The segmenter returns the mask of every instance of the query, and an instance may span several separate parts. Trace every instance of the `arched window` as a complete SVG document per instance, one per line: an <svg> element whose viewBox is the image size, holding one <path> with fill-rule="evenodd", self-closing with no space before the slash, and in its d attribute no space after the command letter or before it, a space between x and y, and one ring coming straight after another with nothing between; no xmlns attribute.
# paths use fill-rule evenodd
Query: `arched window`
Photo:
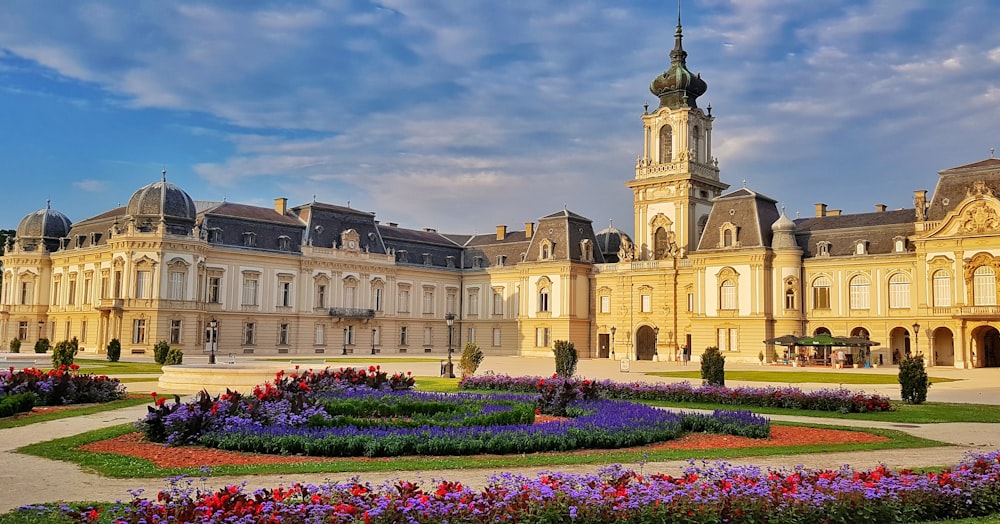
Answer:
<svg viewBox="0 0 1000 524"><path fill-rule="evenodd" d="M694 125L693 130L691 137L691 148L692 156L690 160L696 162L700 162L702 157L701 153L700 128Z"/></svg>
<svg viewBox="0 0 1000 524"><path fill-rule="evenodd" d="M819 276L813 282L813 309L830 309L830 291L831 283L829 278L825 276Z"/></svg>
<svg viewBox="0 0 1000 524"><path fill-rule="evenodd" d="M785 292L785 309L791 310L796 309L796 294L794 289L788 288Z"/></svg>
<svg viewBox="0 0 1000 524"><path fill-rule="evenodd" d="M544 287L539 290L538 299L538 312L550 312L550 302L549 289L546 287Z"/></svg>
<svg viewBox="0 0 1000 524"><path fill-rule="evenodd" d="M728 279L723 281L720 287L719 297L720 310L733 310L737 309L736 285L733 280Z"/></svg>
<svg viewBox="0 0 1000 524"><path fill-rule="evenodd" d="M660 163L668 163L672 161L672 128L668 125L664 125L660 130Z"/></svg>
<svg viewBox="0 0 1000 524"><path fill-rule="evenodd" d="M855 310L864 309L870 309L870 282L867 276L859 275L851 279L849 284L850 308Z"/></svg>
<svg viewBox="0 0 1000 524"><path fill-rule="evenodd" d="M973 278L973 305L978 306L992 306L996 305L996 278L994 270L988 266L980 266L975 270Z"/></svg>
<svg viewBox="0 0 1000 524"><path fill-rule="evenodd" d="M909 279L904 273L896 273L889 278L889 294L888 299L890 308L910 308L910 284Z"/></svg>
<svg viewBox="0 0 1000 524"><path fill-rule="evenodd" d="M932 281L933 307L951 307L952 303L951 276L947 271L942 270L938 270L933 273Z"/></svg>
<svg viewBox="0 0 1000 524"><path fill-rule="evenodd" d="M669 250L669 240L667 232L664 228L661 227L656 229L654 236L654 243L655 247L654 256L655 259L665 259Z"/></svg>
<svg viewBox="0 0 1000 524"><path fill-rule="evenodd" d="M731 229L726 229L723 234L723 247L732 247L733 243L733 233Z"/></svg>

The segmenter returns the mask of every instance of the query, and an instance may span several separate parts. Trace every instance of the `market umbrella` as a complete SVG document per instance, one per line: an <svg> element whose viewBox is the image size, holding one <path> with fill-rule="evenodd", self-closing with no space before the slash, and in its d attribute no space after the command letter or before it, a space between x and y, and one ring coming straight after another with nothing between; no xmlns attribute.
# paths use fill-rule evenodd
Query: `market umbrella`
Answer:
<svg viewBox="0 0 1000 524"><path fill-rule="evenodd" d="M863 348L862 355L867 363L870 353L870 347L882 345L879 342L873 341L864 337L853 336L851 337L844 337L843 340L845 345L853 348Z"/></svg>
<svg viewBox="0 0 1000 524"><path fill-rule="evenodd" d="M820 333L816 335L806 337L802 337L796 340L795 345L804 346L823 347L824 362L827 359L827 348L834 346L843 346L843 337L834 337L827 333Z"/></svg>
<svg viewBox="0 0 1000 524"><path fill-rule="evenodd" d="M795 345L799 337L789 334L778 337L764 340L763 343L765 344L772 345L791 346Z"/></svg>

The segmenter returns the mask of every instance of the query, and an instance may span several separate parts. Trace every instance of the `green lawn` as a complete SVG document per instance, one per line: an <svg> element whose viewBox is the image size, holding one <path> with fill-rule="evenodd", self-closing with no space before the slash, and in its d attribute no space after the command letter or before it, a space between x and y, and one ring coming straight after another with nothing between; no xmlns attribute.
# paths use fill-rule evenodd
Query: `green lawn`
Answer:
<svg viewBox="0 0 1000 524"><path fill-rule="evenodd" d="M783 383L818 383L841 384L898 384L898 374L875 374L864 372L855 373L845 372L766 371L733 370L725 373L726 380ZM702 377L699 369L686 371L650 372L645 375L672 378L682 378L700 381ZM960 380L940 377L930 377L932 383L950 382Z"/></svg>
<svg viewBox="0 0 1000 524"><path fill-rule="evenodd" d="M117 401L101 404L93 404L37 414L21 415L0 419L0 429L20 427L36 423L98 413L128 407L150 403L151 399L149 395L130 395L129 398Z"/></svg>
<svg viewBox="0 0 1000 524"><path fill-rule="evenodd" d="M318 473L388 471L416 471L485 468L505 468L551 466L582 464L633 464L649 462L695 459L727 459L751 456L785 455L840 451L862 451L940 446L941 443L916 437L897 431L865 428L865 432L887 436L890 440L883 443L823 445L801 445L777 447L704 450L650 450L646 448L626 450L588 450L569 453L540 453L520 455L420 457L396 457L329 460L296 464L255 464L212 468L212 474L225 475ZM161 468L146 460L114 454L84 452L76 448L88 443L116 437L136 430L132 424L124 424L68 437L35 444L20 448L18 452L74 463L105 476L117 478L141 478L172 477L178 475L200 476L199 468ZM857 431L856 427L816 426Z"/></svg>
<svg viewBox="0 0 1000 524"><path fill-rule="evenodd" d="M101 375L140 374L162 374L162 365L151 362L128 362L124 361L112 362L106 360L77 358L74 362L80 366L80 372Z"/></svg>
<svg viewBox="0 0 1000 524"><path fill-rule="evenodd" d="M707 410L722 409L736 409L749 410L755 413L824 418L880 421L887 422L916 424L958 422L1000 423L1000 406L992 405L948 403L927 403L919 405L911 405L896 401L891 402L896 410L891 412L855 413L845 413L811 410L802 410L721 404L684 402L643 401L650 405L683 409L703 409Z"/></svg>
<svg viewBox="0 0 1000 524"><path fill-rule="evenodd" d="M269 358L264 360L279 362L289 362L294 363L300 359L309 363L316 363L320 362L325 363L360 364L366 365L371 364L394 363L422 363L439 362L442 358L420 357L375 357L361 355L357 356L329 357L315 357Z"/></svg>

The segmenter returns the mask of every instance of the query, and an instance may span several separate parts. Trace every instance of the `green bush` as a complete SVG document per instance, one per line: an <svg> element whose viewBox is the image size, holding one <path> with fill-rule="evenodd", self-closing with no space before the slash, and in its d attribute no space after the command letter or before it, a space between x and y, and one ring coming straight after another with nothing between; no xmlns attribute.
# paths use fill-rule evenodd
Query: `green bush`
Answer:
<svg viewBox="0 0 1000 524"><path fill-rule="evenodd" d="M166 341L161 340L155 344L153 350L154 362L161 365L165 364L168 353L171 349L169 345Z"/></svg>
<svg viewBox="0 0 1000 524"><path fill-rule="evenodd" d="M35 353L42 354L48 352L51 347L50 343L48 339L43 337L35 342L34 349Z"/></svg>
<svg viewBox="0 0 1000 524"><path fill-rule="evenodd" d="M121 354L121 346L120 342L117 338L113 338L108 344L106 348L107 355L106 357L108 361L113 362L118 362L120 358Z"/></svg>
<svg viewBox="0 0 1000 524"><path fill-rule="evenodd" d="M36 395L30 392L8 395L0 397L0 417L9 417L19 413L24 413L32 410L36 403L37 398Z"/></svg>
<svg viewBox="0 0 1000 524"><path fill-rule="evenodd" d="M459 367L463 377L470 376L474 374L485 357L481 349L473 342L468 342L463 350Z"/></svg>
<svg viewBox="0 0 1000 524"><path fill-rule="evenodd" d="M709 385L721 386L725 386L725 357L720 351L718 347L711 346L706 348L705 352L701 355L701 376L704 382Z"/></svg>
<svg viewBox="0 0 1000 524"><path fill-rule="evenodd" d="M68 367L74 363L74 359L78 351L78 347L71 341L65 341L65 340L56 344L52 352L52 362L53 368L58 369L62 366Z"/></svg>
<svg viewBox="0 0 1000 524"><path fill-rule="evenodd" d="M19 353L21 345L21 340L17 338L13 338L9 344L9 349L11 353Z"/></svg>
<svg viewBox="0 0 1000 524"><path fill-rule="evenodd" d="M574 344L568 341L558 340L554 342L553 351L555 355L556 373L557 375L568 378L573 376L577 367L578 359Z"/></svg>
<svg viewBox="0 0 1000 524"><path fill-rule="evenodd" d="M921 404L927 400L927 391L931 384L925 369L923 356L919 353L911 357L904 358L899 364L898 381L901 386L901 396L903 401L910 404Z"/></svg>
<svg viewBox="0 0 1000 524"><path fill-rule="evenodd" d="M178 348L169 348L164 360L163 364L168 365L178 365L182 364L183 358L183 351Z"/></svg>

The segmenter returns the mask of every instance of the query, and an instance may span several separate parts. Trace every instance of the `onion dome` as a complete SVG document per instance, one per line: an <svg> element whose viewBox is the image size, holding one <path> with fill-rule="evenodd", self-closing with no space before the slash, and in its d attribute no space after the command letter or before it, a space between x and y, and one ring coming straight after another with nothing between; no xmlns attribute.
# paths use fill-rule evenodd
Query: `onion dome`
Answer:
<svg viewBox="0 0 1000 524"><path fill-rule="evenodd" d="M612 225L596 233L595 238L598 249L602 252L605 260L609 262L617 262L619 249L623 243L622 238L626 239L630 244L632 239L625 233Z"/></svg>
<svg viewBox="0 0 1000 524"><path fill-rule="evenodd" d="M795 241L795 223L785 215L783 207L781 215L771 226L773 234L771 245L773 249L791 248L796 249L799 247Z"/></svg>
<svg viewBox="0 0 1000 524"><path fill-rule="evenodd" d="M44 245L45 249L49 251L54 251L58 249L62 238L67 237L72 225L71 221L61 212L51 209L49 201L45 208L28 214L20 221L16 231L16 237L21 243L24 249L30 251L40 244Z"/></svg>
<svg viewBox="0 0 1000 524"><path fill-rule="evenodd" d="M707 91L707 83L701 79L700 74L695 74L688 70L686 66L687 53L682 46L682 29L680 17L680 12L678 12L678 22L675 33L675 48L670 52L671 64L669 69L656 77L650 84L650 92L659 98L660 102L659 107L667 107L673 109L677 109L682 107L697 108L696 99Z"/></svg>
<svg viewBox="0 0 1000 524"><path fill-rule="evenodd" d="M146 224L150 226L162 222L166 224L170 232L177 234L189 234L195 222L197 214L195 204L189 195L182 189L166 181L166 173L164 169L161 181L144 186L135 192L128 201L125 212L128 217L141 225Z"/></svg>

